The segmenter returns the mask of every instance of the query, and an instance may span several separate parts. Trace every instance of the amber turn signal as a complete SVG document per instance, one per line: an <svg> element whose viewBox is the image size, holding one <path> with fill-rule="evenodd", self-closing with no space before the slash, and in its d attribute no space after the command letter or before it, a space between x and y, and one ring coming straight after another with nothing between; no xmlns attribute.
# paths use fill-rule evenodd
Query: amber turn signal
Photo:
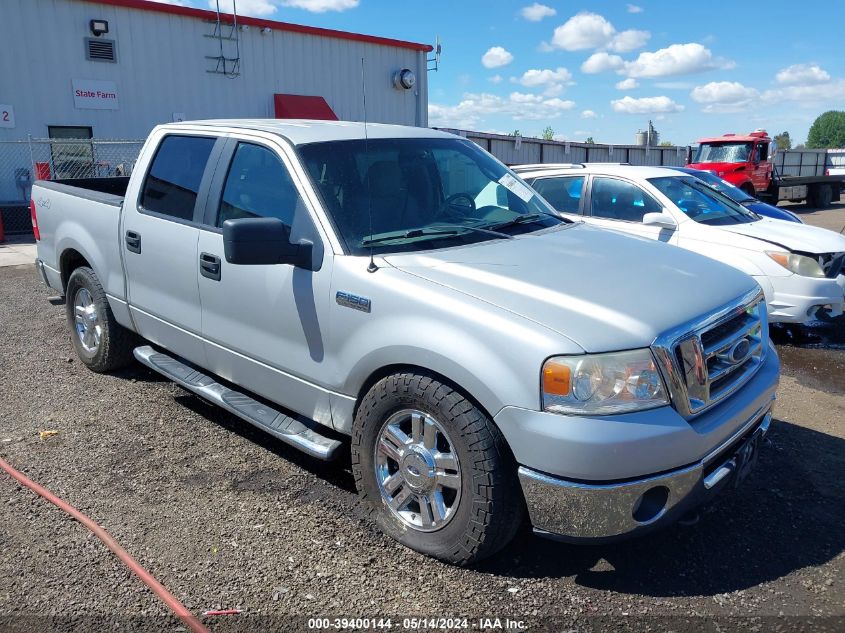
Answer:
<svg viewBox="0 0 845 633"><path fill-rule="evenodd" d="M569 366L552 361L548 361L543 368L543 390L545 394L552 395L567 396L570 392L570 387L571 371Z"/></svg>

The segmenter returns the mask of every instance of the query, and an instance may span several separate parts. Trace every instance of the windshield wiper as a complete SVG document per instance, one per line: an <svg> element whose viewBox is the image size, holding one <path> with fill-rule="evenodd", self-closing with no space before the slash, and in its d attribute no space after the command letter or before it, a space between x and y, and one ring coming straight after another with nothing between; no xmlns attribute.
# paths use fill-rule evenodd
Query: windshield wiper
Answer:
<svg viewBox="0 0 845 633"><path fill-rule="evenodd" d="M419 238L433 238L445 236L454 236L459 235L462 230L475 231L501 238L508 239L513 239L513 236L490 229L465 225L432 225L428 227L411 229L399 234L381 236L362 240L361 245L364 246L396 240Z"/></svg>
<svg viewBox="0 0 845 633"><path fill-rule="evenodd" d="M549 214L532 213L534 214L530 214L520 215L509 220L491 224L486 227L487 229L499 230L510 227L535 222L539 220L544 216L552 217L565 223L565 219Z"/></svg>

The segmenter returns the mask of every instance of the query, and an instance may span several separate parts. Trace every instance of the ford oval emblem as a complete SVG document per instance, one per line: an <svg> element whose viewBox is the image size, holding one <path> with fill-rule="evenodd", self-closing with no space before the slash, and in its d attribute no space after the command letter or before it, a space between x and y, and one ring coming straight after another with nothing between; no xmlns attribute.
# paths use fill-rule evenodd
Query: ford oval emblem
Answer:
<svg viewBox="0 0 845 633"><path fill-rule="evenodd" d="M731 363L738 364L745 360L748 356L751 350L751 344L746 337L735 342L733 346L730 349L727 355Z"/></svg>

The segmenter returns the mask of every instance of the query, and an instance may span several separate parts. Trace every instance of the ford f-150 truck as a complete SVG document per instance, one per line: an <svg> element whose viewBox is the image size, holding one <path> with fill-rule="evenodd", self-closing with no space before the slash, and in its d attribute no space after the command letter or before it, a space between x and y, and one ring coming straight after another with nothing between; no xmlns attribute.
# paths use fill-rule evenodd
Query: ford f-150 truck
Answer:
<svg viewBox="0 0 845 633"><path fill-rule="evenodd" d="M31 214L38 242L37 266L46 284L64 295L71 338L82 363L102 373L135 359L190 391L315 457L328 460L348 450L359 493L385 532L409 547L452 563L465 564L490 555L508 543L527 512L536 531L564 538L589 541L627 536L671 523L750 471L771 419L780 363L769 341L764 294L748 275L697 254L564 219L509 169L466 139L429 129L343 122L232 120L162 125L150 133L131 178L35 184Z"/></svg>
<svg viewBox="0 0 845 633"><path fill-rule="evenodd" d="M828 207L832 201L838 200L845 187L845 177L833 174L827 164L827 154L825 150L779 150L765 130L757 130L746 135L729 133L719 137L699 138L698 147L688 163L691 168L710 171L749 194L775 204L781 200L798 202L806 200L814 206L821 208Z"/></svg>

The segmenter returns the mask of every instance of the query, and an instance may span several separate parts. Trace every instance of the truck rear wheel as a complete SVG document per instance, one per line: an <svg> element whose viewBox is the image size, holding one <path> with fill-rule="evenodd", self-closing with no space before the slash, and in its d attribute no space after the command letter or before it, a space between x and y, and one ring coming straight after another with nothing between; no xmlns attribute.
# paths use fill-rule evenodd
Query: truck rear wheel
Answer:
<svg viewBox="0 0 845 633"><path fill-rule="evenodd" d="M352 467L358 491L381 529L388 535L414 550L450 563L462 565L473 563L497 552L512 539L524 517L524 502L517 477L517 467L502 435L487 415L456 390L430 376L408 373L387 376L375 384L363 399L355 417L352 432Z"/></svg>
<svg viewBox="0 0 845 633"><path fill-rule="evenodd" d="M91 370L100 373L117 369L128 365L133 359L132 353L136 340L134 334L117 323L110 308L104 291L94 271L88 267L79 267L71 274L66 287L66 313L72 341L80 360Z"/></svg>
<svg viewBox="0 0 845 633"><path fill-rule="evenodd" d="M812 201L813 205L814 206L821 209L829 207L832 201L832 189L830 185L825 184L823 185L819 185L814 189Z"/></svg>

